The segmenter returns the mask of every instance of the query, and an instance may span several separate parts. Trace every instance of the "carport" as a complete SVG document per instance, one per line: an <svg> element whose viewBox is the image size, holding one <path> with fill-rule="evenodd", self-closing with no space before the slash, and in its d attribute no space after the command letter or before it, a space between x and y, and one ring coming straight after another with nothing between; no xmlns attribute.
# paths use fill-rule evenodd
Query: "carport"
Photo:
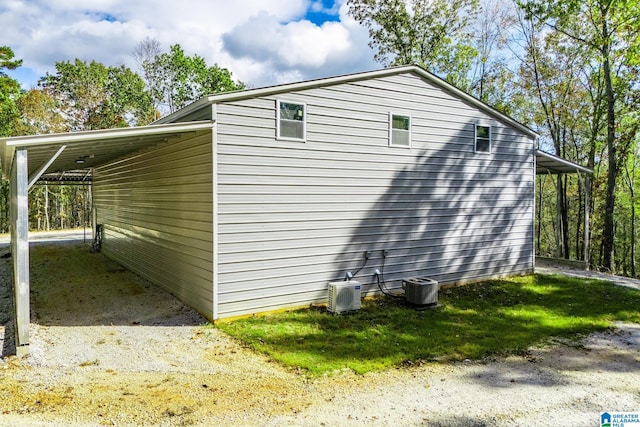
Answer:
<svg viewBox="0 0 640 427"><path fill-rule="evenodd" d="M536 175L549 174L569 174L576 173L593 174L592 170L565 159L545 152L540 150L536 150Z"/></svg>
<svg viewBox="0 0 640 427"><path fill-rule="evenodd" d="M549 175L572 174L577 174L578 178L586 190L588 184L587 177L593 173L592 170L565 159L545 152L540 150L536 150L536 165L535 169L536 175ZM584 218L584 261L586 266L589 266L590 235L589 222L590 224L589 209L590 203L588 199L589 193L585 191Z"/></svg>
<svg viewBox="0 0 640 427"><path fill-rule="evenodd" d="M0 139L0 152L4 177L10 181L11 247L13 262L14 311L17 355L28 354L30 314L29 289L29 216L28 193L30 188L40 180L53 181L79 181L90 183L92 168L126 158L160 145L179 142L184 136L200 131L212 130L212 121L193 122L91 131L6 138Z"/></svg>

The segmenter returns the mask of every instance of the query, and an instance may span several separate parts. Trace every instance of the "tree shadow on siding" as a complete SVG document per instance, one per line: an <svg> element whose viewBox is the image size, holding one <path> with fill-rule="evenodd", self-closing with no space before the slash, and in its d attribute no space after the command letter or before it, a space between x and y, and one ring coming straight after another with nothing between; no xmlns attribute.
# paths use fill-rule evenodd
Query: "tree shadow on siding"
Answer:
<svg viewBox="0 0 640 427"><path fill-rule="evenodd" d="M338 280L343 279L347 271L354 272L362 262L364 251L371 251L372 257L356 279L367 285L366 289L375 289L374 269L384 267L384 279L390 287L400 288L402 279L413 277L428 277L443 283L471 281L492 276L532 271L533 237L533 145L527 154L521 144L509 144L518 137L504 128L498 133L491 154L475 153L473 147L474 122L468 122L458 134L448 139L441 150L423 149L415 157L399 156L394 159L408 159L406 164L393 177L353 232L349 242L343 248L335 260L340 269L335 273ZM388 251L388 257L383 257L383 250ZM426 145L414 140L414 145Z"/></svg>

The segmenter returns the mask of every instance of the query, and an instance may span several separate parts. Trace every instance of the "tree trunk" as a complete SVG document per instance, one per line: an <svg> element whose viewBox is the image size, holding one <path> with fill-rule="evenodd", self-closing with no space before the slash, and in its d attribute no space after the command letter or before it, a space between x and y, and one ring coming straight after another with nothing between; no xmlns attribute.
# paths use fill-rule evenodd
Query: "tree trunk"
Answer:
<svg viewBox="0 0 640 427"><path fill-rule="evenodd" d="M569 259L569 238L568 215L568 206L567 197L566 180L560 173L556 177L556 234L556 257ZM564 151L559 149L561 145L557 144L556 149L559 156L564 156Z"/></svg>
<svg viewBox="0 0 640 427"><path fill-rule="evenodd" d="M617 173L617 162L615 120L615 99L611 73L609 56L610 48L606 42L602 49L603 63L603 68L605 83L605 92L607 104L607 140L608 170L605 206L605 212L603 232L603 267L610 271L615 271L614 258L614 236L615 238L614 223L615 192ZM608 30L606 20L603 24L603 35L608 36Z"/></svg>
<svg viewBox="0 0 640 427"><path fill-rule="evenodd" d="M559 206L560 212L562 239L562 255L565 259L569 259L570 255L569 234L568 203L567 192L567 180L566 176L560 175L558 177L561 184L559 188L560 198L560 204Z"/></svg>
<svg viewBox="0 0 640 427"><path fill-rule="evenodd" d="M46 231L50 231L50 226L49 205L49 194L48 185L45 184L44 189L44 209L45 225L45 229Z"/></svg>
<svg viewBox="0 0 640 427"><path fill-rule="evenodd" d="M586 191L582 184L582 180L580 178L578 181L578 204L576 226L575 243L576 259L579 260L584 259L584 252L582 249L580 244L583 230L582 228L583 224L583 200L582 195L584 191Z"/></svg>
<svg viewBox="0 0 640 427"><path fill-rule="evenodd" d="M630 249L629 266L631 274L631 277L636 277L635 258L635 241L636 237L635 224L636 217L635 202L635 181L636 159L635 154L633 157L631 172L629 168L628 162L625 166L624 170L625 174L623 175L626 179L626 183L628 187L630 200L631 209L629 223L630 221L630 244L629 242Z"/></svg>
<svg viewBox="0 0 640 427"><path fill-rule="evenodd" d="M541 236L542 232L543 210L543 193L545 176L541 176L538 180L539 184L537 209L538 207L537 219L538 217L537 226L537 243L536 241L537 248L536 252L539 256L541 253Z"/></svg>
<svg viewBox="0 0 640 427"><path fill-rule="evenodd" d="M563 218L563 183L561 177L561 175L557 175L556 178L556 245L556 252L555 256L559 258L563 258L565 251L563 244L564 244L564 236L565 234Z"/></svg>
<svg viewBox="0 0 640 427"><path fill-rule="evenodd" d="M65 211L64 198L64 194L61 190L59 196L59 209L60 225L60 229L63 230L65 229L65 216L66 212Z"/></svg>
<svg viewBox="0 0 640 427"><path fill-rule="evenodd" d="M636 220L635 206L634 193L632 189L631 200L631 230L630 235L631 233L630 250L630 259L631 277L636 277L635 258L635 239L636 235L635 228L635 218Z"/></svg>

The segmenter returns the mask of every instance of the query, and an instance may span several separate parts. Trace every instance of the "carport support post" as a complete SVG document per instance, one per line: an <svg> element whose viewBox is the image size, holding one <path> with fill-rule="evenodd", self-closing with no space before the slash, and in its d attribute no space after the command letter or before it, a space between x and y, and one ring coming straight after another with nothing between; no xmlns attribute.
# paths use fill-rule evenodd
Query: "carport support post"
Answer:
<svg viewBox="0 0 640 427"><path fill-rule="evenodd" d="M584 260L586 265L586 269L589 270L590 268L590 218L589 214L590 210L590 200L589 196L590 192L588 186L590 186L590 178L586 173L583 179L579 169L577 172L579 180L581 181L584 193Z"/></svg>
<svg viewBox="0 0 640 427"><path fill-rule="evenodd" d="M28 183L27 150L21 149L16 149L11 172L11 243L13 263L13 279L16 344L16 352L19 357L28 354L29 348L30 305L29 296L29 253L28 230Z"/></svg>

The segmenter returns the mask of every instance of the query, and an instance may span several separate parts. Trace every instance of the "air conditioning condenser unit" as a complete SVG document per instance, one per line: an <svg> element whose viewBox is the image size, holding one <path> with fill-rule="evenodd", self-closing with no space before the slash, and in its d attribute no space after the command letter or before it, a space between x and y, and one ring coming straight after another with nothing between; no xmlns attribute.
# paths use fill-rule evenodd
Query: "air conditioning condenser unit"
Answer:
<svg viewBox="0 0 640 427"><path fill-rule="evenodd" d="M359 310L361 307L361 285L358 281L348 280L350 281L330 282L328 286L328 305L327 310L332 313L342 313Z"/></svg>
<svg viewBox="0 0 640 427"><path fill-rule="evenodd" d="M438 305L438 292L439 286L437 281L427 278L411 278L403 280L402 286L405 292L406 301L412 305L419 309L422 308L434 307Z"/></svg>

